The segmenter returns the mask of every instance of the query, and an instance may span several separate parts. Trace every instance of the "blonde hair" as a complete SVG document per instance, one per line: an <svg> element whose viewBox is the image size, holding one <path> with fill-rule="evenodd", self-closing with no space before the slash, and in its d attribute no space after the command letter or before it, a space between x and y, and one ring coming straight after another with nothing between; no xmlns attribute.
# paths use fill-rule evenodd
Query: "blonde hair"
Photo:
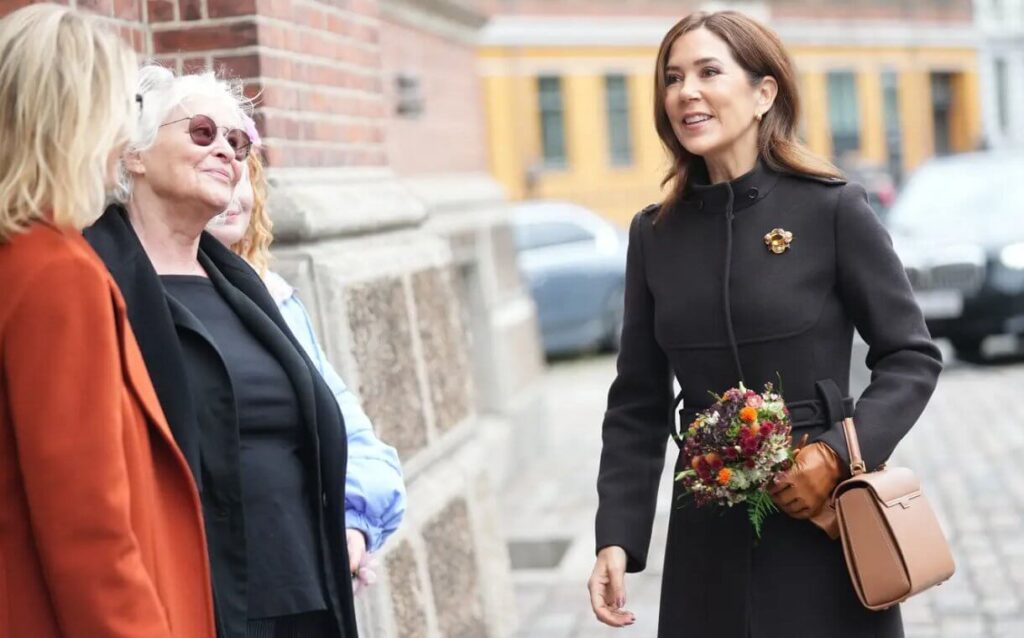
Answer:
<svg viewBox="0 0 1024 638"><path fill-rule="evenodd" d="M691 14L674 25L664 37L658 52L655 72L654 113L657 132L673 163L663 179L662 186L670 185L669 191L662 203L659 219L668 213L686 194L691 173L703 159L688 152L677 138L665 108L665 99L667 90L666 71L672 46L682 35L701 28L707 29L725 42L739 65L747 74L752 86L769 75L777 81L778 93L771 109L765 113L759 127L758 140L758 155L772 170L802 175L825 177L841 177L841 172L829 161L815 154L799 141L797 132L800 110L798 85L792 63L778 35L754 19L735 11L722 11L714 13L700 12Z"/></svg>
<svg viewBox="0 0 1024 638"><path fill-rule="evenodd" d="M238 81L218 78L214 71L177 76L170 70L155 63L148 63L138 71L137 93L142 97L142 110L138 118L138 125L125 150L125 155L136 154L153 147L160 127L175 108L194 98L204 98L220 100L237 111L240 118L251 113L252 101L244 95L242 83ZM127 204L131 197L134 179L122 160L117 166L117 183L114 196L117 201Z"/></svg>
<svg viewBox="0 0 1024 638"><path fill-rule="evenodd" d="M51 4L37 4L20 9L0 20L0 137L4 147L0 155L0 242L25 229L34 221L49 216L56 224L81 229L101 215L105 201L105 184L110 154L131 136L136 118L133 92L137 67L135 52L89 15Z"/></svg>
<svg viewBox="0 0 1024 638"><path fill-rule="evenodd" d="M250 222L242 239L231 246L231 250L247 261L262 278L267 274L270 258L269 248L273 240L272 230L273 224L266 207L267 193L267 184L263 163L258 150L254 148L248 157L247 163L248 177L253 190L253 204Z"/></svg>

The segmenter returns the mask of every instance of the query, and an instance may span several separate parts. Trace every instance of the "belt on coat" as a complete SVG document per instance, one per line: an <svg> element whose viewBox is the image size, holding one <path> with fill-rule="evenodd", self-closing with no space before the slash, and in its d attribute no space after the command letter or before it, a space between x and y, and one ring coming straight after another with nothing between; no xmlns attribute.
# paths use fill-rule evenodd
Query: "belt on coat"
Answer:
<svg viewBox="0 0 1024 638"><path fill-rule="evenodd" d="M842 415L831 415L827 402L819 400L805 400L801 401L787 402L786 406L790 412L791 427L795 430L818 427L826 427L842 419ZM684 430L694 420L699 413L708 408L707 406L696 408L684 408L679 410L679 429ZM842 399L842 409L845 414L853 414L854 400L851 396ZM681 439L678 435L674 419L671 425L674 441L681 447Z"/></svg>

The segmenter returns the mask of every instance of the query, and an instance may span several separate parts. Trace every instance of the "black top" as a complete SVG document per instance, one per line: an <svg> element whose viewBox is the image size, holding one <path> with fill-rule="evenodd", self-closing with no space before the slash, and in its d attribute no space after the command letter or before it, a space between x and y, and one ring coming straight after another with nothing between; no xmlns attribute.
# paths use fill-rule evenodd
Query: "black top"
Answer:
<svg viewBox="0 0 1024 638"><path fill-rule="evenodd" d="M882 225L866 202L864 189L857 184L779 173L762 164L732 182L710 185L701 174L682 202L659 217L659 206L648 207L634 218L630 228L626 274L624 322L616 377L609 391L598 484L597 547L622 546L631 572L645 568L672 407L671 376L678 380L686 409L702 409L712 402L709 392L720 393L742 381L755 391L781 377L786 403L818 401L817 382L832 380L847 396L854 328L869 345L867 360L873 377L853 409L865 461L873 468L885 460L921 414L935 386L941 367L940 353L931 340L903 268ZM744 509L697 508L683 503L672 509L663 582L662 637L685 625L687 635L746 636L817 635L842 636L890 636L885 631L872 632L882 617L865 614L853 594L839 546L811 524L778 514L768 518L761 541L756 545ZM848 459L841 428L827 419L801 418L805 423L794 435L824 442ZM789 248L779 253L769 250L764 237L776 228L793 233ZM795 608L820 610L815 615L791 613Z"/></svg>
<svg viewBox="0 0 1024 638"><path fill-rule="evenodd" d="M312 509L313 498L303 474L303 446L308 444L299 425L301 421L296 394L281 365L244 325L207 277L174 275L160 277L167 292L197 318L209 335L229 374L236 404L238 437L203 437L201 458L232 458L241 484L248 569L248 614L250 618L273 617L326 609L322 585L318 573L317 546ZM210 389L194 385L199 374L189 374L190 387L198 405L208 403L215 398L204 396ZM217 491L221 484L212 478L206 489ZM193 332L188 326L178 325L179 332ZM238 451L225 449L237 441ZM193 359L186 357L186 369Z"/></svg>

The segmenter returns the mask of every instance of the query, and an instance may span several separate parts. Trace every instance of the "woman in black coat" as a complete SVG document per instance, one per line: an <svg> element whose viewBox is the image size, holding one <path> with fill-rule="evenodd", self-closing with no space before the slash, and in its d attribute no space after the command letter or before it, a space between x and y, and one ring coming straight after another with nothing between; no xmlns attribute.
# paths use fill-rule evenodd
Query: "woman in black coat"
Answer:
<svg viewBox="0 0 1024 638"><path fill-rule="evenodd" d="M239 88L205 74L176 77L166 69L149 65L140 71L139 93L143 104L138 134L130 143L120 165L119 204L111 205L85 235L114 277L125 298L128 316L175 439L189 464L200 491L212 576L218 638L357 638L344 512L347 444L343 419L332 393L288 327L259 276L240 258L203 230L212 218L227 208L250 152Z"/></svg>
<svg viewBox="0 0 1024 638"><path fill-rule="evenodd" d="M623 338L604 422L596 534L598 558L589 584L595 615L608 625L625 626L636 620L625 608L624 573L644 570L672 410L671 374L680 382L684 424L711 402L709 391L720 393L741 381L754 390L781 377L794 424L794 441L809 437L792 470L772 490L782 513L770 516L757 543L744 508L697 507L675 488L663 577L659 638L781 638L791 636L842 638L895 638L903 635L899 608L874 613L862 607L854 593L839 543L823 531L825 497L848 470L848 454L838 422L846 412L856 419L864 459L872 469L884 462L920 415L934 389L942 365L890 240L866 201L864 188L841 180L836 170L797 143L798 99L792 66L776 34L735 11L687 16L665 36L657 61L655 110L658 133L674 159L666 200L637 214L630 227ZM848 393L853 332L855 327L869 345L870 384L854 405Z"/></svg>

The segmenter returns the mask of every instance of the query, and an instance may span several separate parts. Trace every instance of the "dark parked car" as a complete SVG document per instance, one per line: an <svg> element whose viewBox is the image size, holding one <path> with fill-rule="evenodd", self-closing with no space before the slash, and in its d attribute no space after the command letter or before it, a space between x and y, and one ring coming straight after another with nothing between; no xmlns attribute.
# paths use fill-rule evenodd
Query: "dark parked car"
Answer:
<svg viewBox="0 0 1024 638"><path fill-rule="evenodd" d="M516 236L519 268L537 306L541 335L545 351L548 356L605 348L616 348L621 334L627 235L619 227L585 208L569 202L551 201L534 201L514 205L512 218Z"/></svg>
<svg viewBox="0 0 1024 638"><path fill-rule="evenodd" d="M932 161L917 171L909 181L889 214L888 223L933 336L949 338L961 358L973 359L980 356L982 341L989 335L1004 334L1024 335L1024 202L1018 194L1024 183L1024 153L989 152L955 156Z"/></svg>

